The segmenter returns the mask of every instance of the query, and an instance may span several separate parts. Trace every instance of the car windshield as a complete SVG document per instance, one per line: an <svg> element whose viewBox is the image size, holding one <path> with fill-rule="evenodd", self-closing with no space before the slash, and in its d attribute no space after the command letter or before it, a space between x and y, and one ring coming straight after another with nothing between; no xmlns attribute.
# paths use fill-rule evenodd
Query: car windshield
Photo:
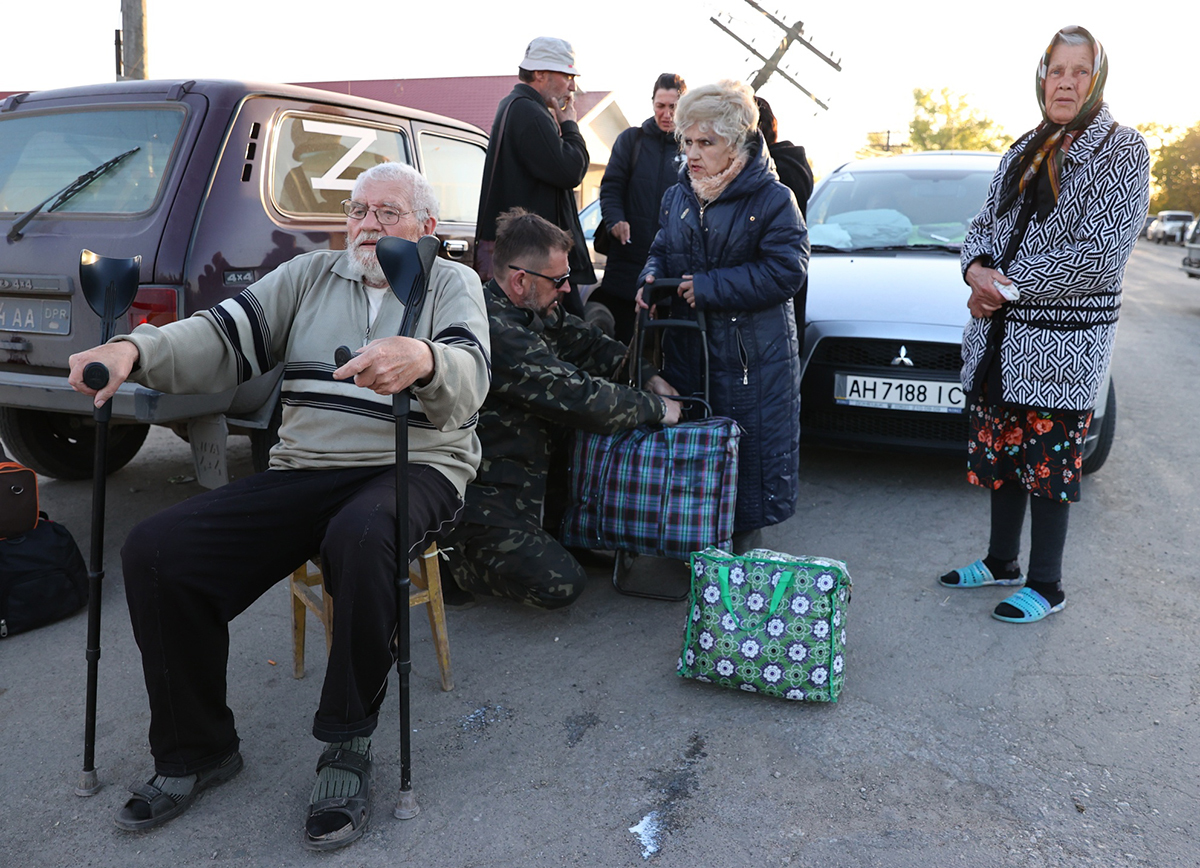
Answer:
<svg viewBox="0 0 1200 868"><path fill-rule="evenodd" d="M984 204L992 175L991 171L959 170L896 170L855 172L847 170L827 178L808 205L808 230L811 244L845 250L961 245L970 221Z"/></svg>
<svg viewBox="0 0 1200 868"><path fill-rule="evenodd" d="M134 148L139 149L59 206L55 211L128 214L146 211L153 205L167 170L185 115L183 108L124 109L9 116L0 121L0 212L24 213L71 183L82 174Z"/></svg>

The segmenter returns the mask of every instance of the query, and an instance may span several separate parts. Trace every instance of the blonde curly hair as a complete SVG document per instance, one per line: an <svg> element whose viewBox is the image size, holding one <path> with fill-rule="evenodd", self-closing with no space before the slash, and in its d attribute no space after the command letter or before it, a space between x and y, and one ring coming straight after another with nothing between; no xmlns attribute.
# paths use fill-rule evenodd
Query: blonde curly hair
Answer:
<svg viewBox="0 0 1200 868"><path fill-rule="evenodd" d="M680 98L675 115L675 138L682 140L684 130L696 125L702 130L719 136L736 148L742 147L757 129L759 114L753 91L744 82L732 80L723 80L702 86L690 90Z"/></svg>

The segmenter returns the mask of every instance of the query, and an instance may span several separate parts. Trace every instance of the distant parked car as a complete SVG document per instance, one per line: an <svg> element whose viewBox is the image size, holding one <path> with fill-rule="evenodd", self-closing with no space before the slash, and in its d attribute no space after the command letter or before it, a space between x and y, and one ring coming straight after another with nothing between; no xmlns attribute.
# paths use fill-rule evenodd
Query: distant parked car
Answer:
<svg viewBox="0 0 1200 868"><path fill-rule="evenodd" d="M1148 238L1148 231L1155 219L1155 216L1148 214L1144 220L1143 226L1139 234L1142 238Z"/></svg>
<svg viewBox="0 0 1200 868"><path fill-rule="evenodd" d="M1147 231L1148 239L1160 244L1167 243L1182 244L1185 229L1195 218L1195 214L1189 211L1162 211L1157 214L1155 219Z"/></svg>
<svg viewBox="0 0 1200 868"><path fill-rule="evenodd" d="M929 152L856 161L841 166L821 180L808 204L808 226L811 245L802 382L801 427L803 442L851 448L940 453L965 458L968 426L960 380L962 331L969 315L965 305L970 291L961 277L959 256L969 222L983 205L1000 155L957 152ZM1083 472L1096 472L1108 457L1116 426L1116 391L1110 379L1103 384L1084 450Z"/></svg>
<svg viewBox="0 0 1200 868"><path fill-rule="evenodd" d="M1200 279L1200 217L1190 223L1185 233L1184 242L1186 249L1186 254L1182 262L1182 267L1189 277Z"/></svg>
<svg viewBox="0 0 1200 868"><path fill-rule="evenodd" d="M579 215L582 229L597 279L596 286L602 281L606 263L606 256L595 251L594 246L594 237L601 218L600 200L597 198L580 210Z"/></svg>

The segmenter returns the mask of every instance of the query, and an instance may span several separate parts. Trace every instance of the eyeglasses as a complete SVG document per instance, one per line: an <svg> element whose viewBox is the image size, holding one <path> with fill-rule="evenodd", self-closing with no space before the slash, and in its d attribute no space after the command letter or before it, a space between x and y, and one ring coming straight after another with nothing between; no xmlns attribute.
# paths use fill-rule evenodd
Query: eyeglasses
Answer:
<svg viewBox="0 0 1200 868"><path fill-rule="evenodd" d="M556 278L533 271L529 269L513 265L508 265L510 269L516 271L523 271L536 277L540 277L548 280L553 283L555 290L560 290L568 281L570 277L569 273L561 277Z"/></svg>
<svg viewBox="0 0 1200 868"><path fill-rule="evenodd" d="M403 217L411 214L424 213L424 209L415 209L407 211L399 211L392 207L370 208L364 204L347 199L342 201L341 206L345 215L355 220L362 220L371 212L375 213L377 221L382 225L394 225Z"/></svg>

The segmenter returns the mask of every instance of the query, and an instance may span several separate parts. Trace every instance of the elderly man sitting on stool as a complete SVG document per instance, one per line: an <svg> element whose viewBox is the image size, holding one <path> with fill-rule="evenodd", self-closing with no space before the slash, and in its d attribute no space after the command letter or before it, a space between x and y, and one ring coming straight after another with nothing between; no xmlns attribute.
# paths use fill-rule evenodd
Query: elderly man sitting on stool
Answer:
<svg viewBox="0 0 1200 868"><path fill-rule="evenodd" d="M409 166L388 162L362 172L345 207L348 249L311 252L292 259L235 297L188 319L157 328L148 325L71 358L71 384L102 404L126 378L165 392L221 391L284 362L282 423L268 469L168 508L133 528L122 551L123 573L134 634L141 652L151 711L149 738L156 774L117 812L116 825L129 831L154 827L187 809L200 791L231 779L243 767L233 713L226 703L228 622L318 550L334 611L332 647L312 732L329 746L322 755L302 839L308 849L334 849L362 836L370 810L371 742L393 659L390 643L396 631L395 426L390 396L410 387L416 402L410 416L408 559L455 522L481 456L474 421L489 386L489 335L479 280L468 267L438 259L413 337L398 337L404 306L391 293L375 255L375 241L386 234L415 241L437 226L437 203L428 181ZM95 360L110 368L110 383L97 394L82 382L83 368ZM332 355L339 344L362 349L358 356L336 370Z"/></svg>

